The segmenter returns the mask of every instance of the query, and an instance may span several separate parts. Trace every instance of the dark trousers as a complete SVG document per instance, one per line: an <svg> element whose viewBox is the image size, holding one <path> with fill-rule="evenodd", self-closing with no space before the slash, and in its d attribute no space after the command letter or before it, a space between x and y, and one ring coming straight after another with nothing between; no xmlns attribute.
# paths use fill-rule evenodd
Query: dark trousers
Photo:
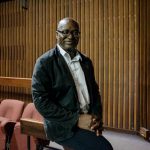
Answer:
<svg viewBox="0 0 150 150"><path fill-rule="evenodd" d="M82 129L78 129L75 133L75 135L69 139L66 140L61 142L58 142L60 145L67 146L67 147L72 149L73 150L113 150L112 146L111 145L107 139L106 139L102 136L95 136L97 135L93 132L86 130Z"/></svg>

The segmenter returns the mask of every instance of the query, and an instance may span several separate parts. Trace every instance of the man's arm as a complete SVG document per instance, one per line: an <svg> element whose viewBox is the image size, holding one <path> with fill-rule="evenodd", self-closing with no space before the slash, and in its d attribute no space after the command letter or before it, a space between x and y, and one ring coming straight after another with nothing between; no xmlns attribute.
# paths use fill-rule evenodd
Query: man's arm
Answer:
<svg viewBox="0 0 150 150"><path fill-rule="evenodd" d="M44 118L48 120L52 120L60 122L63 121L67 121L75 117L72 116L77 115L77 114L70 111L64 108L59 105L56 105L56 103L54 103L53 97L50 95L51 91L49 91L51 86L51 83L50 78L48 75L47 69L44 67L47 65L43 64L40 60L38 60L35 66L32 78L32 91L33 101L36 107L39 112Z"/></svg>

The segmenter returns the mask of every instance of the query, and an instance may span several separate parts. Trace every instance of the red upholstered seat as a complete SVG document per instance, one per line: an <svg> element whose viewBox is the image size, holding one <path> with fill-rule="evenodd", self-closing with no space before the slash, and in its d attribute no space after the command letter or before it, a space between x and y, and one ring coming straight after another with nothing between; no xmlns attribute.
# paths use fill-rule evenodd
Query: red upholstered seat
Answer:
<svg viewBox="0 0 150 150"><path fill-rule="evenodd" d="M13 128L16 121L20 121L19 120L22 115L24 104L25 103L19 100L11 99L6 99L2 101L1 100L0 107L0 150L4 150L5 147L6 135L7 134L13 131Z"/></svg>
<svg viewBox="0 0 150 150"><path fill-rule="evenodd" d="M21 133L20 126L20 122L17 122L17 124L15 126L13 135L11 143L11 150L27 150L27 135ZM27 118L36 120L41 121L43 121L43 118L42 117L36 109L33 103L29 103L29 105L28 103L24 110L21 118ZM31 146L31 150L35 150L36 148L36 144L34 139L33 138L32 136L30 139Z"/></svg>

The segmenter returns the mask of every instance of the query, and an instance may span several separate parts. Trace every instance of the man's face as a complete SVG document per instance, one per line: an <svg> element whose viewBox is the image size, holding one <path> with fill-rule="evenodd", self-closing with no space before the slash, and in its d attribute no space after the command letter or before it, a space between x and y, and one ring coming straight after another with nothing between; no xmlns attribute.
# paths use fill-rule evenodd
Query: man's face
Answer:
<svg viewBox="0 0 150 150"><path fill-rule="evenodd" d="M77 45L80 37L80 34L78 25L74 22L70 20L68 21L69 20L65 20L60 23L56 32L57 43L65 50L73 49L76 48Z"/></svg>

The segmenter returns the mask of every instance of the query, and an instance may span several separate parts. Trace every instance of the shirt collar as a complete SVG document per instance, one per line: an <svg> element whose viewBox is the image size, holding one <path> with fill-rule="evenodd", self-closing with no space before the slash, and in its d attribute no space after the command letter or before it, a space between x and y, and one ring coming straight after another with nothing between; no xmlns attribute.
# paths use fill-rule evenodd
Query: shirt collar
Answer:
<svg viewBox="0 0 150 150"><path fill-rule="evenodd" d="M66 58L67 57L68 58L69 57L71 59L69 54L63 49L62 48L58 43L57 46L62 56ZM75 61L82 60L82 58L80 54L79 53L78 51L75 57L74 57L72 61L74 60Z"/></svg>

